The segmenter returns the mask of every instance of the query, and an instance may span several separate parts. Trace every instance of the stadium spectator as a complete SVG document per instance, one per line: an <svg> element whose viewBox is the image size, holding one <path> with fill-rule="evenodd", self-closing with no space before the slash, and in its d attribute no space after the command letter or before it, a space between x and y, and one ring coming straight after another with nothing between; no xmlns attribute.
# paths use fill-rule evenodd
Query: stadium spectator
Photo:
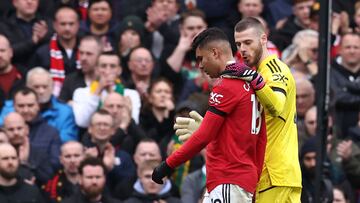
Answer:
<svg viewBox="0 0 360 203"><path fill-rule="evenodd" d="M9 12L0 25L0 33L1 33L8 37L9 40L13 49L13 62L17 67L20 70L25 73L32 68L30 64L33 55L35 50L50 39L51 31L51 23L46 19L38 14L37 12L39 4L39 0L28 1L26 0L15 0L11 2L15 8L15 12Z"/></svg>
<svg viewBox="0 0 360 203"><path fill-rule="evenodd" d="M58 131L52 127L41 117L40 112L40 105L36 93L31 89L27 87L18 90L14 95L14 106L15 112L19 113L22 116L29 127L29 137L31 146L39 150L40 152L48 155L50 159L51 164L54 170L57 170L59 166L59 158L61 142Z"/></svg>
<svg viewBox="0 0 360 203"><path fill-rule="evenodd" d="M129 55L128 67L130 72L129 75L130 73L128 80L124 82L128 88L135 89L138 91L142 99L143 100L147 98L148 96L147 92L150 85L152 79L155 62L152 55L150 51L144 47L137 47L139 48L134 48Z"/></svg>
<svg viewBox="0 0 360 203"><path fill-rule="evenodd" d="M106 183L106 177L107 169L102 160L95 158L86 158L80 163L79 170L80 177L79 179L80 191L78 191L70 197L63 200L62 203L87 203L92 202L113 203L119 203L119 201L114 199L110 196L105 193L104 191Z"/></svg>
<svg viewBox="0 0 360 203"><path fill-rule="evenodd" d="M112 17L112 9L113 9L112 5L111 0L90 0L87 8L88 20L81 22L81 29L85 34L90 35L90 34L96 36L101 39L103 51L114 51L114 46L115 42L116 32L118 28L118 23L115 21L111 21Z"/></svg>
<svg viewBox="0 0 360 203"><path fill-rule="evenodd" d="M107 94L111 92L117 92L122 95L130 97L132 106L132 117L137 124L139 121L139 115L141 104L140 97L137 91L130 89L126 88L119 78L122 71L122 67L120 65L120 57L113 52L103 52L99 57L97 65L95 69L95 75L99 78L97 81L93 81L89 86L75 90L73 97L73 109L77 125L81 127L86 127L89 125L89 121L92 114L96 111L99 106L102 106L104 100Z"/></svg>
<svg viewBox="0 0 360 203"><path fill-rule="evenodd" d="M115 122L110 113L105 110L101 109L94 113L92 116L90 124L88 131L89 134L84 136L82 142L85 148L85 155L89 157L96 157L103 160L107 170L109 172L107 176L108 180L107 184L111 192L112 192L118 182L126 180L135 175L136 171L130 155L126 152L121 149L116 149L110 142L111 138L115 132Z"/></svg>
<svg viewBox="0 0 360 203"><path fill-rule="evenodd" d="M81 162L84 158L84 149L81 143L75 141L71 141L64 143L61 147L60 162L63 168L57 172L54 177L45 184L42 188L49 203L61 202L64 199L74 194L79 188L80 175L78 169Z"/></svg>
<svg viewBox="0 0 360 203"><path fill-rule="evenodd" d="M54 15L54 19L53 26L55 32L52 36L51 40L46 44L40 47L35 53L33 60L33 66L40 66L48 69L54 82L53 94L56 96L59 96L66 75L70 74L80 68L78 49L79 42L78 37L79 26L80 20L76 10L70 7L65 6L57 9Z"/></svg>
<svg viewBox="0 0 360 203"><path fill-rule="evenodd" d="M317 64L318 60L318 39L319 35L317 31L306 29L297 32L292 41L292 44L284 50L282 54L282 58L286 64L288 64L291 69L298 72L301 72L307 75L307 77L311 78L317 74L318 70Z"/></svg>
<svg viewBox="0 0 360 203"><path fill-rule="evenodd" d="M115 122L116 132L111 138L111 142L115 147L119 147L123 150L127 152L131 155L135 153L135 148L140 140L146 137L145 133L138 124L137 125L131 116L131 103L130 99L119 94L114 92L108 94L104 101L104 109L108 111L112 116Z"/></svg>
<svg viewBox="0 0 360 203"><path fill-rule="evenodd" d="M0 202L5 203L16 202L23 203L28 202L45 203L45 202L38 188L25 182L17 176L20 161L16 151L14 147L7 143L3 143L5 144L0 144Z"/></svg>
<svg viewBox="0 0 360 203"><path fill-rule="evenodd" d="M164 48L162 58L160 62L162 72L161 73L162 75L172 81L174 85L174 94L176 98L181 92L183 88L184 83L188 80L193 80L199 76L200 72L195 66L196 65L196 61L194 53L191 49L191 44L192 40L197 34L206 29L207 25L204 13L199 10L191 10L181 14L180 29L180 37L176 45L172 44L167 44Z"/></svg>
<svg viewBox="0 0 360 203"><path fill-rule="evenodd" d="M12 94L16 89L23 85L24 81L22 75L22 73L11 63L13 56L13 50L9 41L7 37L3 35L0 34L0 96L0 102L0 112L3 105L3 102L8 99L12 98Z"/></svg>
<svg viewBox="0 0 360 203"><path fill-rule="evenodd" d="M176 44L178 39L180 35L179 30L180 16L178 13L180 6L180 0L153 0L151 6L148 7L146 11L146 20L145 25L147 32L147 42L145 42L145 46L149 48L157 60L159 59L162 53L163 49L166 44Z"/></svg>
<svg viewBox="0 0 360 203"><path fill-rule="evenodd" d="M140 46L144 45L145 41L145 29L144 24L141 19L137 16L136 16L130 15L132 16L128 16L121 21L118 32L118 36L116 38L115 50L120 57L121 59L121 66L123 67L122 78L126 80L130 79L129 78L129 69L128 67L129 55L132 50L133 49Z"/></svg>
<svg viewBox="0 0 360 203"><path fill-rule="evenodd" d="M13 145L16 150L19 157L20 165L21 167L26 168L31 172L28 176L26 173L20 175L26 176L22 177L30 181L35 182L39 185L44 183L51 178L54 173L53 167L50 162L50 158L47 153L43 153L37 148L30 144L29 131L28 126L22 116L17 113L10 113L5 119L4 124L4 128L10 144Z"/></svg>
<svg viewBox="0 0 360 203"><path fill-rule="evenodd" d="M315 178L316 156L316 143L317 139L316 137L312 137L305 142L301 149L300 159L300 163L302 170L302 185L303 187L301 197L301 202L306 203L313 203L315 200ZM321 181L321 185L323 186L321 190L321 197L320 195L321 202L330 202L332 195L332 183L329 176L330 174L328 173L324 175ZM329 163L327 159L327 166L329 166Z"/></svg>
<svg viewBox="0 0 360 203"><path fill-rule="evenodd" d="M270 40L274 42L274 43L281 51L291 44L292 39L298 31L308 28L309 28L310 24L310 11L311 7L314 3L314 0L294 0L293 3L293 14L285 19L277 23L277 30L270 34Z"/></svg>
<svg viewBox="0 0 360 203"><path fill-rule="evenodd" d="M53 85L53 81L49 72L41 67L36 67L28 71L26 81L26 86L34 90L36 93L39 100L41 117L51 126L55 128L59 131L60 138L63 143L70 140L78 140L78 128L75 123L74 115L71 107L61 102L54 96L52 96ZM6 101L6 105L3 109L1 116L6 116L7 113L14 111L12 99L8 101ZM0 123L3 122L1 118Z"/></svg>
<svg viewBox="0 0 360 203"><path fill-rule="evenodd" d="M158 79L153 81L148 89L148 98L141 112L140 117L140 125L145 131L147 136L155 140L159 143L165 138L171 136L174 132L172 128L174 116L174 104L172 84L168 80L163 78Z"/></svg>
<svg viewBox="0 0 360 203"><path fill-rule="evenodd" d="M333 100L335 104L335 124L339 129L341 134L339 138L348 136L348 129L351 127L356 125L358 121L358 117L360 110L360 77L359 73L360 69L360 35L352 33L348 33L342 36L340 45L339 56L332 64L332 68L330 74L330 87L334 92L334 96Z"/></svg>
<svg viewBox="0 0 360 203"><path fill-rule="evenodd" d="M92 82L96 80L95 69L98 59L102 51L101 41L96 37L90 35L83 37L80 41L79 48L78 53L79 51L79 60L81 69L74 72L74 73L70 74L65 77L64 83L59 96L59 99L66 102L70 105L72 105L73 94L77 88L89 86Z"/></svg>
<svg viewBox="0 0 360 203"><path fill-rule="evenodd" d="M154 168L161 162L152 160L150 161L146 161L140 164L137 169L137 179L134 185L134 191L129 199L123 202L126 203L143 203L152 202L163 201L167 203L181 203L181 200L179 198L175 197L171 194L171 189L172 185L169 179L165 181L164 185L160 185L151 180L151 175Z"/></svg>

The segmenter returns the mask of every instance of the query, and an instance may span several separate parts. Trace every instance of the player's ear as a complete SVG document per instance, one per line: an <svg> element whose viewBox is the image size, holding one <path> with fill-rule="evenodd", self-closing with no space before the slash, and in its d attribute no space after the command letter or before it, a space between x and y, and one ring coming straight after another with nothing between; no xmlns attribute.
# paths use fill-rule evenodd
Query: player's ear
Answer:
<svg viewBox="0 0 360 203"><path fill-rule="evenodd" d="M260 37L261 43L262 45L266 45L268 40L267 41L267 36L264 32L263 35L262 33Z"/></svg>
<svg viewBox="0 0 360 203"><path fill-rule="evenodd" d="M218 48L214 47L213 49L212 47L211 53L214 58L219 58L220 54L220 53Z"/></svg>

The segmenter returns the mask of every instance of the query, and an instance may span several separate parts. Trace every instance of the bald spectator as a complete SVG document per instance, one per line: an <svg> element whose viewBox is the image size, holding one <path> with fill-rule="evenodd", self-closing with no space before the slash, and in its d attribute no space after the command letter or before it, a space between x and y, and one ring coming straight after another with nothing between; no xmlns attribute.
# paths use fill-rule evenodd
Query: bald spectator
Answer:
<svg viewBox="0 0 360 203"><path fill-rule="evenodd" d="M64 199L73 195L75 191L79 189L78 185L80 180L80 175L78 169L81 162L84 158L84 149L82 144L76 141L71 141L64 143L61 147L60 162L62 166L62 170L59 170L55 176L44 185L43 189L47 198L49 202L55 203L56 202L60 202Z"/></svg>
<svg viewBox="0 0 360 203"><path fill-rule="evenodd" d="M312 84L309 80L305 79L300 79L296 80L296 105L297 115L299 119L303 120L304 116L308 109L314 105L315 99L315 90Z"/></svg>
<svg viewBox="0 0 360 203"><path fill-rule="evenodd" d="M54 85L53 92L55 96L59 96L60 91L62 87L65 76L75 71L80 68L78 53L78 46L79 42L78 38L78 34L80 23L79 15L75 9L67 6L62 6L55 11L53 25L55 33L53 35L50 41L39 48L36 52L33 59L33 66L40 66L46 68L51 74L51 76L54 81Z"/></svg>
<svg viewBox="0 0 360 203"><path fill-rule="evenodd" d="M0 128L0 144L3 143L8 143L9 141L9 140L6 134L4 129L2 128Z"/></svg>
<svg viewBox="0 0 360 203"><path fill-rule="evenodd" d="M8 37L9 41L13 48L14 57L12 62L17 65L18 68L25 72L32 68L30 62L35 50L43 44L49 40L51 31L50 31L50 25L49 21L39 15L38 12L39 0L34 0L30 1L26 0L15 0L11 2L15 8L15 12L9 12L0 25L0 33L1 33Z"/></svg>
<svg viewBox="0 0 360 203"><path fill-rule="evenodd" d="M47 123L40 115L40 105L36 94L31 88L24 87L16 92L14 96L14 104L15 112L19 113L22 116L29 127L29 137L31 146L38 149L42 153L46 154L50 157L50 161L55 171L59 166L59 158L61 141L57 130L49 125Z"/></svg>
<svg viewBox="0 0 360 203"><path fill-rule="evenodd" d="M95 69L95 73L98 80L94 81L87 87L82 88L78 88L74 93L73 98L73 109L77 125L81 127L88 127L91 115L100 107L101 107L106 96L107 95L112 92L116 92L122 95L127 96L131 99L132 109L132 117L138 124L141 104L139 93L135 90L130 89L125 87L119 78L122 72L122 68L120 64L120 57L113 52L103 52L99 57L97 65Z"/></svg>
<svg viewBox="0 0 360 203"><path fill-rule="evenodd" d="M19 156L20 164L31 171L31 175L23 174L24 178L31 180L34 176L36 178L35 181L39 184L45 183L49 179L50 179L54 172L53 168L52 168L48 154L43 153L36 148L31 145L29 139L29 129L25 121L20 114L16 113L10 113L5 119L4 124L4 128L10 144L14 146Z"/></svg>
<svg viewBox="0 0 360 203"><path fill-rule="evenodd" d="M303 140L303 142L306 137L308 137L306 130L306 128L304 122L304 117L306 112L314 105L315 101L315 90L312 84L308 79L304 78L299 78L301 79L296 79L296 101L297 121L297 128L298 130L299 144L303 143L300 141ZM301 145L298 146L301 147Z"/></svg>
<svg viewBox="0 0 360 203"><path fill-rule="evenodd" d="M115 123L116 130L115 134L111 137L111 142L114 146L118 146L118 147L132 155L134 152L136 146L140 140L146 137L145 133L141 127L135 123L131 116L131 102L129 98L121 95L115 92L112 92L105 98L104 103L104 109L108 111L114 119Z"/></svg>
<svg viewBox="0 0 360 203"><path fill-rule="evenodd" d="M32 202L41 203L45 203L45 202L41 195L39 190L36 186L28 184L22 180L17 176L19 167L19 158L15 149L12 145L7 143L3 144L0 144L0 203L9 203L16 202L21 203Z"/></svg>
<svg viewBox="0 0 360 203"><path fill-rule="evenodd" d="M13 50L7 37L3 35L0 34L0 112L3 105L4 105L4 101L11 98L12 94L16 88L23 85L23 78L21 72L11 63L13 56Z"/></svg>
<svg viewBox="0 0 360 203"><path fill-rule="evenodd" d="M154 68L155 62L151 53L147 48L143 47L137 47L139 48L134 48L131 52L129 58L128 66L130 71L130 75L128 80L126 83L127 87L132 89L136 89L139 93L142 98L147 97L147 92L148 88L150 85Z"/></svg>
<svg viewBox="0 0 360 203"><path fill-rule="evenodd" d="M330 87L334 92L335 114L335 125L340 129L342 138L348 136L348 129L351 127L356 125L358 121L358 117L360 110L360 35L353 33L346 33L342 38L340 43L339 58L332 63L332 68L330 74L331 78L330 83Z"/></svg>
<svg viewBox="0 0 360 203"><path fill-rule="evenodd" d="M74 115L71 107L66 104L60 102L57 98L52 95L53 85L53 81L49 72L41 67L36 67L28 72L26 80L26 86L34 90L38 97L40 105L40 109L41 117L51 126L55 128L59 131L60 135L61 141L64 142L71 140L78 140L78 128L76 125ZM1 115L4 116L9 112L14 111L12 101L7 101ZM1 124L1 118L0 121Z"/></svg>
<svg viewBox="0 0 360 203"><path fill-rule="evenodd" d="M96 78L95 72L95 68L99 57L102 51L101 43L99 39L93 36L89 35L82 38L80 41L78 52L79 52L79 61L81 69L74 72L66 76L64 83L59 96L59 99L72 105L73 94L77 88L89 86Z"/></svg>

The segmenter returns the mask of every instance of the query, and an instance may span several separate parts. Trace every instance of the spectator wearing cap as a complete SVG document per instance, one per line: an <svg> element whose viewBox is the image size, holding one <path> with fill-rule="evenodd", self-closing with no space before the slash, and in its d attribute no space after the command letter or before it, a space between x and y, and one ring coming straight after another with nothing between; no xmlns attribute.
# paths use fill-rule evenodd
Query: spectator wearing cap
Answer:
<svg viewBox="0 0 360 203"><path fill-rule="evenodd" d="M88 15L88 19L82 22L80 28L84 33L88 35L90 34L98 37L101 39L104 52L105 51L114 51L114 43L116 30L118 29L118 24L112 21L112 5L110 0L89 0L89 4L87 9Z"/></svg>
<svg viewBox="0 0 360 203"><path fill-rule="evenodd" d="M123 71L122 76L124 79L128 79L129 75L128 62L130 53L132 49L139 46L144 45L144 34L145 29L144 25L142 21L139 17L135 16L126 16L120 24L118 32L118 35L116 39L116 45L115 43L116 50L115 50L121 58L121 64L123 68Z"/></svg>
<svg viewBox="0 0 360 203"><path fill-rule="evenodd" d="M293 15L290 16L284 20L280 21L277 26L277 30L273 32L270 36L270 40L274 42L274 43L281 51L291 44L292 39L297 32L304 29L309 28L310 24L310 11L311 7L314 3L314 0L293 0Z"/></svg>
<svg viewBox="0 0 360 203"><path fill-rule="evenodd" d="M315 199L315 171L316 163L317 141L318 137L313 137L308 139L302 147L300 155L300 163L302 171L302 187L301 202L306 203L313 203ZM329 174L325 174L325 176L322 180L321 184L322 183L324 187L321 192L321 202L324 202L324 199L327 198L332 197L332 183L329 179ZM328 160L326 166L329 166L329 162ZM328 169L330 168L325 168Z"/></svg>

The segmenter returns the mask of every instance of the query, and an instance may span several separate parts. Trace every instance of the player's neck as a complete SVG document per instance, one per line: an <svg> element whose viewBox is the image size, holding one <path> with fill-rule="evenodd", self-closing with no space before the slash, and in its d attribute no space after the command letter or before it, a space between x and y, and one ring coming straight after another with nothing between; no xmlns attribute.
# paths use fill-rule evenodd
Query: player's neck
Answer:
<svg viewBox="0 0 360 203"><path fill-rule="evenodd" d="M269 56L270 56L270 54L267 48L263 49L263 52L261 57L257 65L256 66L258 69L259 67L264 60Z"/></svg>

